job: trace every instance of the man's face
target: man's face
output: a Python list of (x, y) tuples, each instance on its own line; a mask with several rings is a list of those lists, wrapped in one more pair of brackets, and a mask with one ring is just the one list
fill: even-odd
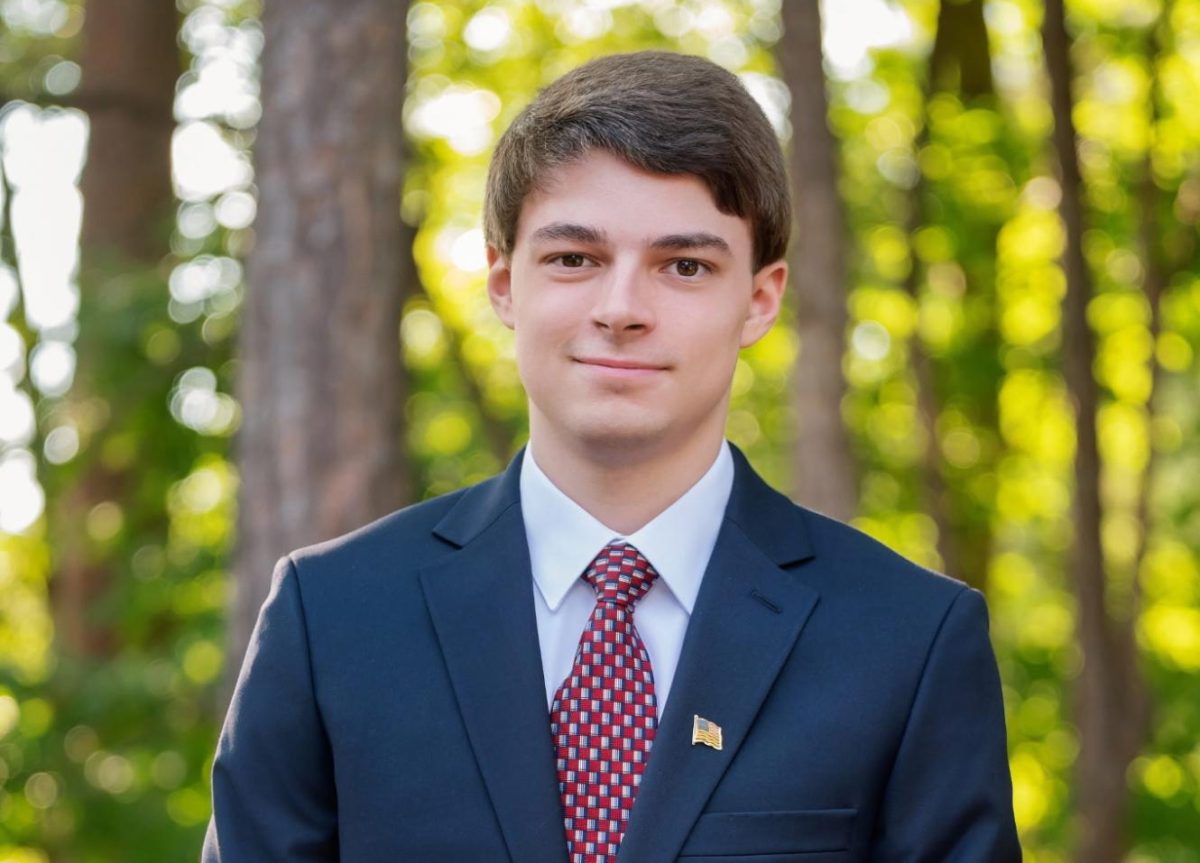
[(730, 386), (738, 350), (759, 340), (777, 316), (786, 279), (786, 264), (777, 261), (754, 273), (751, 231), (747, 220), (719, 212), (707, 187), (696, 176), (648, 174), (603, 151), (593, 151), (547, 176), (544, 190), (532, 193), (523, 204), (511, 261), (489, 248), (488, 292), (498, 316), (514, 331), (519, 372), (529, 398), (531, 434), (535, 440), (614, 458), (653, 454), (705, 440), (718, 441), (723, 433)]

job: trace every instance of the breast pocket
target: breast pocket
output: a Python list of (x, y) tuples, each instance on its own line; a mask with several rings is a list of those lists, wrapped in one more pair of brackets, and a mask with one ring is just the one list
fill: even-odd
[(856, 813), (855, 809), (829, 809), (767, 812), (708, 813), (701, 815), (681, 850), (679, 859), (694, 863), (711, 860), (715, 863), (733, 863), (739, 858), (754, 857), (754, 863), (813, 863), (849, 849), (853, 824)]

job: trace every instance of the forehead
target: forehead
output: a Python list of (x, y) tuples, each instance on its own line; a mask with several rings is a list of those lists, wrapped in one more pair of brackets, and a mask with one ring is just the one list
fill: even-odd
[(538, 229), (552, 223), (572, 223), (596, 229), (616, 244), (629, 243), (643, 244), (661, 235), (709, 233), (722, 237), (736, 256), (751, 254), (751, 229), (748, 220), (719, 211), (710, 190), (700, 178), (690, 174), (670, 175), (644, 171), (604, 151), (594, 150), (546, 173), (537, 188), (525, 198), (518, 221), (515, 248), (528, 245)]

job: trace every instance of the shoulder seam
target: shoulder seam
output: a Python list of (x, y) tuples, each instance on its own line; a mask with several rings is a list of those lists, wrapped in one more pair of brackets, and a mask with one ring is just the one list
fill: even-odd
[(305, 657), (309, 680), (309, 687), (312, 697), (312, 704), (323, 733), (328, 741), (328, 732), (317, 695), (317, 691), (307, 615), (303, 593), (300, 582), (299, 566), (293, 558), (290, 552), (285, 557), (288, 567), (293, 574), (300, 618), (301, 632), (303, 637)]

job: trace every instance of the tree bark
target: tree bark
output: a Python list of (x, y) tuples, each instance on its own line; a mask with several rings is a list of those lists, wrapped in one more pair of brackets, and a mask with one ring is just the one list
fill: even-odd
[(814, 0), (783, 3), (781, 12), (784, 32), (777, 49), (778, 62), (791, 95), (792, 138), (790, 160), (797, 237), (790, 255), (792, 279), (798, 302), (798, 330), (802, 356), (795, 375), (793, 399), (799, 425), (794, 448), (794, 482), (797, 501), (841, 520), (852, 518), (857, 506), (857, 478), (848, 432), (840, 410), (847, 387), (843, 369), (847, 320), (847, 296), (845, 220), (838, 188), (838, 164), (835, 141), (828, 125), (819, 4)]
[[(937, 548), (943, 570), (981, 590), (985, 589), (987, 568), (992, 544), (989, 525), (970, 525), (968, 516), (954, 513), (967, 508), (955, 506), (954, 493), (944, 473), (938, 434), (938, 420), (942, 410), (936, 362), (928, 353), (918, 328), (907, 346), (916, 390), (917, 415), (925, 434), (926, 443), (921, 462), (921, 476), (927, 509), (937, 528)], [(943, 1), (939, 7), (934, 44), (929, 57), (926, 83), (913, 150), (917, 164), (932, 135), (930, 118), (924, 108), (935, 94), (942, 92), (957, 92), (967, 104), (994, 97), (990, 49), (981, 0)], [(929, 192), (924, 173), (920, 172), (909, 196), (908, 231), (912, 262), (903, 287), (919, 310), (924, 271), (915, 253), (916, 235), (928, 223), (925, 199)], [(995, 390), (982, 396), (994, 405), (999, 393)]]
[[(1161, 92), (1158, 63), (1163, 51), (1163, 42), (1169, 39), (1172, 2), (1167, 0), (1160, 11), (1158, 23), (1149, 30), (1146, 49), (1146, 61), (1149, 68), (1150, 90), (1148, 98), (1150, 138), (1142, 165), (1138, 188), (1138, 200), (1141, 219), (1138, 236), (1143, 262), (1143, 289), (1149, 313), (1148, 332), (1151, 344), (1156, 346), (1162, 331), (1162, 297), (1179, 264), (1166, 253), (1162, 237), (1164, 226), (1159, 214), (1164, 203), (1163, 196), (1154, 180), (1153, 149), (1161, 117)], [(1137, 518), (1140, 528), (1138, 547), (1134, 558), (1132, 602), (1129, 620), (1134, 623), (1141, 609), (1141, 590), (1140, 571), (1146, 559), (1153, 522), (1150, 503), (1152, 487), (1158, 461), (1151, 428), (1148, 423), (1148, 454), (1137, 504)], [(1163, 368), (1152, 351), (1150, 358), (1151, 383), (1146, 405), (1148, 422), (1154, 419), (1163, 376)], [(1194, 246), (1194, 234), (1187, 231), (1188, 246)]]
[(1062, 262), (1067, 284), (1062, 306), (1064, 380), (1075, 409), (1077, 431), (1074, 467), (1074, 538), (1070, 566), (1077, 597), (1077, 626), (1083, 661), (1075, 696), (1076, 722), (1081, 739), (1077, 767), (1078, 809), (1080, 843), (1075, 858), (1082, 863), (1120, 863), (1126, 850), (1128, 809), (1126, 771), (1137, 750), (1131, 694), (1142, 688), (1132, 639), (1115, 627), (1107, 609), (1107, 583), (1101, 536), (1100, 462), (1096, 418), (1099, 396), (1092, 370), (1095, 359), (1095, 340), (1087, 319), (1087, 306), (1093, 289), (1082, 246), (1085, 224), (1076, 132), (1073, 120), (1071, 41), (1066, 28), (1063, 0), (1046, 0), (1043, 37), (1055, 122), (1054, 139), (1061, 184), (1060, 212), (1066, 239)]
[(153, 264), (166, 253), (170, 227), (169, 218), (174, 201), (170, 167), (170, 144), (175, 125), (173, 107), (176, 81), (181, 71), (177, 34), (178, 22), (174, 4), (160, 0), (89, 0), (82, 33), (82, 81), (78, 101), (86, 107), (90, 125), (87, 160), (80, 187), (85, 201), (81, 237), (84, 253), (113, 249), (126, 258)]
[[(85, 203), (81, 234), (81, 325), (104, 333), (117, 329), (104, 323), (124, 313), (124, 303), (105, 296), (105, 279), (93, 277), (100, 267), (153, 266), (168, 252), (169, 220), (174, 204), (170, 159), (174, 90), (182, 66), (176, 41), (177, 17), (174, 4), (153, 0), (94, 0), (89, 4), (82, 33), (82, 70), (81, 101), (89, 106), (89, 139), (81, 186)], [(57, 638), (65, 654), (82, 658), (103, 658), (116, 649), (118, 639), (111, 628), (95, 619), (95, 607), (115, 584), (117, 563), (92, 550), (82, 528), (90, 511), (102, 501), (123, 502), (134, 492), (137, 466), (110, 467), (93, 452), (85, 456), (82, 474), (54, 507), (51, 520), (58, 560), (51, 588)], [(77, 343), (77, 373), (69, 400), (105, 399), (109, 405), (109, 429), (120, 424), (121, 407), (104, 388), (112, 383), (94, 378), (103, 361), (104, 345), (85, 331)], [(94, 440), (102, 441), (106, 430), (98, 430)]]
[[(1158, 64), (1164, 41), (1169, 41), (1172, 1), (1166, 0), (1160, 10), (1158, 23), (1149, 30), (1146, 48), (1146, 61), (1149, 68), (1150, 88), (1148, 103), (1150, 133), (1138, 188), (1140, 215), (1139, 241), (1143, 262), (1143, 290), (1149, 311), (1148, 330), (1151, 345), (1156, 347), (1162, 331), (1162, 297), (1179, 263), (1166, 253), (1162, 236), (1164, 226), (1159, 216), (1164, 197), (1154, 180), (1153, 149), (1161, 117), (1161, 93)], [(1131, 573), (1131, 602), (1119, 630), (1122, 648), (1128, 665), (1128, 697), (1127, 744), (1132, 758), (1145, 742), (1151, 725), (1152, 699), (1149, 686), (1137, 664), (1136, 626), (1142, 610), (1143, 594), (1141, 578), (1155, 525), (1151, 499), (1159, 461), (1153, 438), (1153, 420), (1157, 412), (1163, 376), (1163, 369), (1153, 349), (1149, 358), (1151, 381), (1146, 400), (1147, 456), (1136, 506), (1136, 516), (1140, 530)], [(1187, 236), (1194, 242), (1194, 235), (1187, 231)]]
[(966, 100), (994, 95), (990, 48), (982, 0), (944, 0), (940, 5), (934, 44), (930, 59), (930, 91), (960, 92)]
[(410, 478), (403, 452), (403, 412), (406, 394), (398, 330), (405, 290), (400, 195), (403, 176), (402, 112), (406, 69), (406, 3), (389, 0), (298, 0), (292, 3), (268, 2), (263, 15), (265, 42), (262, 65), (263, 114), (256, 144), (256, 172), (260, 195), (255, 244), (248, 263), (248, 290), (239, 345), (241, 364), (238, 396), (244, 412), (235, 450), (241, 481), (228, 671), (230, 682), (240, 663), (259, 608), (266, 595), (275, 560), (292, 549), (341, 534), (385, 514), (411, 499)]

